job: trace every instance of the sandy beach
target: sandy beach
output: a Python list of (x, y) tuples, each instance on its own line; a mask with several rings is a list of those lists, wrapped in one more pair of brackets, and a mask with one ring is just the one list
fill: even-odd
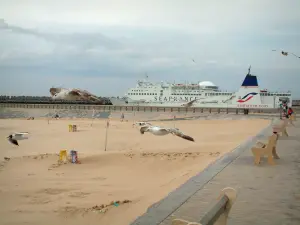
[[(45, 119), (38, 120), (2, 119), (0, 123), (0, 200), (0, 224), (7, 224), (11, 225), (28, 224), (32, 225), (49, 224), (79, 225), (83, 224), (98, 225), (126, 225), (145, 212), (149, 206), (163, 198), (170, 192), (175, 189), (219, 157), (232, 150), (244, 141), (253, 136), (271, 122), (263, 119), (241, 120), (195, 120), (163, 122), (159, 121), (150, 123), (167, 127), (175, 126), (188, 135), (194, 138), (196, 142), (190, 142), (174, 135), (160, 136), (155, 136), (149, 133), (141, 135), (138, 127), (133, 127), (131, 122), (110, 121), (108, 133), (107, 151), (104, 151), (106, 120), (94, 120), (91, 127), (91, 120), (52, 120), (48, 123)], [(59, 150), (77, 150), (80, 164), (57, 164)], [(20, 146), (15, 146), (8, 142), (5, 137), (16, 131), (30, 132), (28, 140), (19, 141)], [(77, 124), (78, 132), (68, 132), (68, 124)], [(10, 158), (4, 161), (4, 157)]]

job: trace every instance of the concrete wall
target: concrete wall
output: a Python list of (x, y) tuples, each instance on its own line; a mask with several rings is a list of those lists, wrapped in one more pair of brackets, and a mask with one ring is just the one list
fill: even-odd
[[(168, 107), (152, 107), (122, 106), (80, 105), (52, 104), (24, 104), (4, 103), (0, 103), (0, 118), (27, 118), (31, 117), (40, 118), (47, 118), (52, 117), (57, 114), (62, 118), (93, 118), (93, 112), (95, 118), (106, 118), (109, 116), (112, 118), (120, 118), (122, 113), (124, 113), (126, 119), (131, 120), (153, 119), (157, 118), (166, 119), (170, 119), (175, 115), (178, 117), (191, 117), (197, 115), (209, 116), (215, 114), (243, 114), (243, 109), (223, 108), (190, 108), (178, 107), (174, 108)], [(264, 114), (270, 114), (279, 115), (279, 111), (276, 109), (250, 109), (249, 114), (257, 113)]]

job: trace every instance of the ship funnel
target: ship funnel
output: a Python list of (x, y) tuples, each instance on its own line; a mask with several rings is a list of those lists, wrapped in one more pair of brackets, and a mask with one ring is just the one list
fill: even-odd
[(257, 78), (255, 75), (251, 75), (250, 73), (251, 65), (248, 70), (248, 73), (245, 78), (241, 86), (244, 87), (250, 87), (248, 86), (254, 87), (258, 87), (258, 83)]

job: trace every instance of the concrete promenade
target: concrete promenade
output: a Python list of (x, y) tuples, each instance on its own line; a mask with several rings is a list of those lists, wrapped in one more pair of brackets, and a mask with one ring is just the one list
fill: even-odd
[(294, 121), (295, 127), (289, 125), (287, 129), (289, 137), (284, 138), (280, 136), (277, 146), (277, 152), (280, 158), (276, 161), (276, 165), (272, 166), (267, 164), (266, 159), (258, 166), (254, 166), (253, 157), (250, 148), (257, 140), (266, 140), (268, 136), (272, 133), (270, 127), (261, 132), (258, 136), (248, 141), (210, 166), (204, 171), (192, 178), (180, 187), (171, 193), (164, 199), (149, 208), (147, 212), (131, 224), (134, 225), (170, 225), (173, 218), (179, 218), (194, 222), (199, 222), (202, 216), (209, 210), (219, 194), (220, 190), (226, 187), (234, 187), (238, 192), (238, 197), (230, 213), (229, 217), (228, 225), (251, 225), (255, 224), (264, 225), (300, 225), (300, 122)]

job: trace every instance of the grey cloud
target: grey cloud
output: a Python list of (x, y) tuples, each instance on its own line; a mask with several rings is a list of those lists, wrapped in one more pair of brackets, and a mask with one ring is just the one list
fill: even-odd
[[(63, 34), (52, 32), (46, 32), (9, 25), (2, 20), (0, 28), (3, 32), (0, 36), (0, 47), (5, 45), (5, 50), (2, 55), (0, 50), (0, 66), (3, 74), (18, 73), (36, 73), (48, 75), (52, 74), (82, 76), (91, 76), (134, 77), (147, 71), (158, 77), (162, 76), (170, 78), (184, 76), (189, 73), (190, 78), (198, 74), (202, 76), (205, 71), (224, 68), (229, 69), (243, 70), (251, 64), (256, 68), (265, 68), (270, 67), (270, 63), (277, 68), (299, 68), (299, 63), (290, 61), (287, 64), (285, 60), (289, 60), (271, 52), (272, 48), (286, 40), (287, 37), (276, 38), (259, 34), (251, 34), (251, 31), (244, 35), (234, 33), (217, 36), (208, 34), (204, 35), (185, 33), (174, 30), (149, 29), (143, 28), (139, 34), (139, 29), (133, 29), (132, 33), (129, 28), (123, 27), (111, 28), (111, 32), (107, 28), (104, 33), (114, 33), (113, 38), (107, 38), (121, 45), (113, 45), (114, 48), (108, 48), (99, 41), (95, 33), (87, 32), (71, 32)], [(95, 40), (94, 45), (86, 46), (87, 40)], [(18, 39), (21, 44), (15, 47), (15, 43)], [(103, 30), (95, 26), (94, 30)], [(286, 47), (294, 48), (296, 46), (288, 45)], [(196, 65), (192, 62), (191, 58), (195, 59)], [(9, 29), (14, 32), (4, 32)], [(296, 42), (289, 40), (288, 44)], [(80, 26), (75, 29), (81, 31)], [(56, 37), (49, 41), (49, 37)], [(125, 39), (123, 34), (128, 35)], [(291, 38), (298, 40), (295, 36)]]
[(64, 45), (71, 46), (75, 46), (78, 48), (87, 49), (91, 49), (98, 46), (104, 47), (110, 49), (122, 48), (122, 43), (112, 39), (105, 36), (99, 32), (91, 33), (66, 33), (68, 34), (59, 33), (41, 32), (37, 30), (24, 28), (17, 26), (8, 24), (4, 19), (0, 19), (0, 30), (8, 30), (15, 33), (20, 34), (31, 35), (45, 40), (51, 42), (58, 44), (60, 46)]

